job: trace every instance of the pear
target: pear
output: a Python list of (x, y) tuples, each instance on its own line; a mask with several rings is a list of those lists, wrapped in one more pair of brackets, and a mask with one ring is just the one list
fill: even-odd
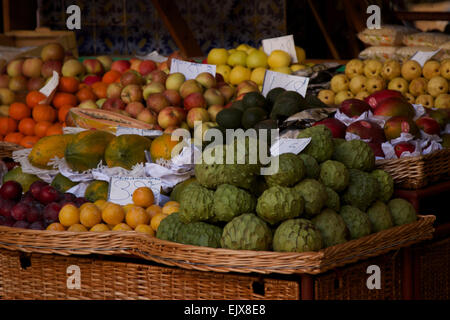
[(435, 76), (439, 76), (440, 74), (440, 68), (441, 66), (439, 62), (435, 60), (428, 60), (424, 65), (422, 69), (422, 73), (424, 78), (429, 80)]
[(381, 72), (381, 76), (386, 80), (391, 80), (401, 75), (401, 66), (399, 62), (395, 60), (389, 59), (384, 62), (383, 67)]
[(416, 104), (420, 104), (425, 107), (428, 108), (432, 108), (434, 105), (434, 100), (432, 96), (427, 94), (422, 94), (417, 97), (415, 101)]
[(381, 76), (377, 76), (377, 77), (370, 78), (368, 79), (366, 84), (367, 90), (370, 94), (375, 92), (378, 91), (385, 89), (386, 85), (385, 81)]
[(363, 100), (371, 94), (367, 91), (361, 91), (357, 93), (355, 97), (356, 99)]
[(410, 81), (421, 76), (422, 74), (422, 69), (420, 65), (417, 61), (413, 60), (409, 60), (404, 63), (403, 64), (401, 68), (401, 73), (402, 77), (408, 81)]
[(354, 95), (348, 90), (344, 90), (336, 93), (335, 97), (334, 104), (339, 106), (342, 102), (348, 99), (350, 99), (354, 97)]
[(440, 69), (440, 75), (444, 78), (448, 80), (450, 80), (450, 59), (445, 59), (445, 60), (441, 62)]
[(373, 78), (379, 76), (380, 76), (383, 66), (383, 65), (380, 61), (372, 59), (369, 59), (368, 61), (367, 59), (364, 68), (364, 75), (368, 78)]
[(356, 75), (351, 79), (349, 84), (349, 88), (352, 93), (356, 95), (357, 93), (366, 89), (366, 85), (367, 79), (365, 76), (361, 75)]
[(446, 93), (442, 93), (444, 94), (439, 94), (436, 98), (434, 102), (434, 107), (437, 108), (449, 109), (450, 107), (450, 94)]
[(364, 64), (361, 60), (357, 59), (351, 59), (346, 65), (345, 70), (345, 74), (349, 79), (353, 79), (354, 77), (358, 75), (362, 75), (364, 72)]
[(388, 84), (388, 89), (391, 90), (395, 90), (400, 92), (403, 93), (407, 92), (409, 87), (408, 84), (408, 83), (405, 79), (401, 77), (399, 77), (392, 79)]
[(410, 93), (408, 92), (406, 92), (403, 94), (406, 99), (409, 103), (414, 104), (415, 102), (415, 96), (414, 96)]
[(335, 94), (332, 90), (324, 89), (319, 91), (318, 96), (319, 100), (320, 100), (327, 105), (334, 105), (335, 95)]
[(344, 75), (346, 74), (339, 74), (334, 76), (333, 76), (330, 83), (331, 90), (335, 92), (335, 93), (348, 90), (349, 86), (349, 79)]
[(409, 93), (416, 97), (420, 95), (426, 94), (427, 88), (427, 82), (428, 82), (425, 78), (421, 77), (414, 79), (410, 82), (409, 87)]
[(448, 93), (448, 83), (446, 79), (440, 76), (435, 76), (428, 81), (427, 90), (430, 95), (434, 97), (436, 97), (441, 94), (446, 93)]

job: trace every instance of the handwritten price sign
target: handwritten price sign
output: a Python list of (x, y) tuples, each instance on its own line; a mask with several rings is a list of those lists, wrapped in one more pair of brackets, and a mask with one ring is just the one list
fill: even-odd
[(277, 141), (271, 146), (270, 151), (272, 156), (278, 156), (285, 153), (290, 153), (299, 154), (303, 149), (307, 147), (311, 140), (311, 138), (292, 139), (290, 138), (284, 138)]
[(216, 65), (204, 64), (194, 63), (186, 61), (176, 59), (172, 59), (170, 69), (170, 73), (174, 73), (178, 72), (183, 74), (187, 80), (196, 78), (199, 73), (207, 72), (215, 76), (216, 72)]
[(262, 89), (262, 93), (265, 97), (269, 91), (274, 88), (279, 87), (283, 88), (287, 90), (295, 91), (305, 97), (309, 81), (309, 78), (297, 76), (266, 70)]
[(417, 51), (410, 59), (410, 60), (414, 60), (416, 61), (423, 67), (425, 63), (440, 51), (442, 49), (438, 49), (435, 51), (428, 52), (422, 51)]
[(262, 44), (264, 52), (269, 56), (273, 50), (281, 50), (287, 52), (291, 56), (292, 62), (292, 63), (296, 63), (298, 62), (293, 35), (288, 35), (286, 36), (279, 37), (275, 38), (267, 39), (262, 40)]
[(155, 198), (155, 203), (159, 204), (161, 185), (161, 181), (159, 178), (143, 177), (135, 177), (113, 176), (110, 181), (109, 188), (108, 201), (118, 204), (123, 205), (133, 203), (132, 199), (132, 195), (134, 191), (138, 188), (143, 187), (149, 187), (153, 191)]

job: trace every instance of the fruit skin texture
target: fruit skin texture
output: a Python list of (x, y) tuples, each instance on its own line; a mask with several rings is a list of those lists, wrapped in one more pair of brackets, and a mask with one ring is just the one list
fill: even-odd
[(101, 160), (104, 164), (105, 162), (104, 155), (106, 147), (115, 136), (111, 133), (105, 131), (93, 130), (85, 131), (76, 134), (72, 141), (66, 147), (64, 154), (65, 159), (68, 165), (72, 170), (82, 172), (97, 167)]
[(349, 169), (357, 169), (365, 171), (371, 171), (375, 164), (375, 157), (373, 151), (368, 144), (363, 141), (359, 140), (352, 140), (348, 141), (345, 141), (336, 146), (333, 156), (334, 160), (341, 162)]
[(11, 180), (18, 182), (22, 187), (22, 189), (24, 193), (28, 191), (32, 183), (36, 181), (41, 180), (38, 177), (32, 174), (26, 173), (23, 172), (21, 167), (17, 166), (11, 170), (6, 173), (3, 177), (3, 183), (4, 183)]
[(258, 199), (256, 209), (257, 215), (264, 220), (272, 225), (284, 220), (294, 218), (300, 216), (303, 212), (305, 204), (303, 199), (295, 192), (293, 188), (289, 188), (280, 186), (273, 186), (263, 192), (263, 193)]
[(156, 236), (159, 239), (171, 241), (176, 241), (178, 231), (183, 224), (184, 226), (184, 224), (180, 219), (180, 213), (176, 212), (164, 218), (160, 223), (157, 229)]
[(210, 247), (215, 248), (220, 248), (220, 240), (222, 235), (223, 229), (217, 226), (203, 222), (193, 222), (186, 224), (182, 224), (178, 230), (176, 240), (176, 242), (189, 245), (193, 245)]
[(79, 183), (75, 182), (72, 181), (68, 178), (64, 176), (60, 173), (58, 173), (53, 179), (51, 183), (51, 187), (52, 186), (56, 189), (61, 192), (65, 192), (74, 186), (78, 184)]
[(311, 141), (307, 146), (302, 152), (307, 154), (315, 158), (318, 163), (331, 159), (334, 150), (332, 132), (324, 125), (318, 125), (303, 130), (298, 134), (297, 138), (306, 138), (311, 137)]
[(105, 181), (95, 180), (89, 184), (85, 192), (84, 197), (90, 202), (94, 202), (98, 200), (107, 200), (108, 196), (108, 193), (109, 183)]
[(309, 155), (304, 153), (301, 153), (297, 156), (303, 161), (305, 168), (305, 175), (307, 178), (318, 179), (320, 175), (320, 167), (315, 158)]
[(328, 187), (326, 187), (327, 196), (327, 200), (325, 204), (325, 207), (333, 210), (337, 212), (339, 212), (340, 208), (340, 198), (338, 193), (332, 189)]
[(405, 224), (411, 223), (417, 220), (416, 211), (414, 207), (411, 203), (406, 200), (400, 198), (396, 198), (389, 201), (388, 204), (394, 223), (397, 226)]
[(246, 191), (232, 185), (224, 184), (218, 187), (214, 193), (213, 207), (214, 215), (211, 221), (215, 222), (220, 221), (229, 222), (234, 218), (244, 213), (248, 212), (252, 212), (255, 210), (256, 202), (252, 195)]
[(106, 163), (109, 167), (121, 167), (131, 171), (133, 166), (139, 163), (144, 163), (146, 160), (144, 151), (150, 149), (151, 144), (151, 140), (143, 136), (132, 134), (125, 134), (113, 138), (109, 143), (105, 150), (105, 154), (104, 155)]
[(383, 202), (387, 202), (392, 197), (394, 190), (394, 182), (392, 176), (388, 173), (383, 170), (379, 169), (376, 169), (370, 173), (372, 177), (376, 179), (378, 184), (378, 190), (377, 199)]
[(278, 156), (278, 171), (270, 175), (266, 175), (264, 176), (268, 186), (270, 187), (276, 185), (287, 187), (292, 186), (301, 180), (302, 180), (305, 174), (305, 167), (303, 161), (296, 155), (292, 153), (285, 153)]
[(341, 216), (331, 209), (325, 209), (318, 215), (312, 219), (312, 223), (320, 230), (322, 236), (324, 247), (328, 247), (343, 243), (347, 241), (349, 236), (349, 232), (344, 220)]
[(177, 184), (172, 190), (170, 195), (170, 199), (174, 201), (180, 202), (180, 197), (182, 190), (184, 190), (185, 187), (191, 183), (196, 181), (196, 179), (195, 178), (191, 178)]
[(364, 211), (376, 200), (378, 193), (378, 183), (376, 179), (372, 177), (369, 173), (360, 170), (354, 169), (350, 169), (349, 172), (350, 178), (349, 185), (345, 192), (342, 194), (341, 199), (344, 204), (351, 205), (360, 209)]
[(348, 205), (346, 205), (341, 208), (340, 215), (344, 220), (346, 225), (349, 230), (351, 239), (357, 239), (369, 235), (371, 232), (372, 228), (370, 220), (367, 214), (356, 207)]
[(273, 236), (271, 230), (265, 221), (250, 212), (236, 217), (226, 224), (223, 230), (221, 241), (221, 247), (224, 248), (236, 250), (246, 250), (265, 251), (270, 250)]
[(380, 201), (376, 201), (366, 212), (371, 222), (373, 232), (378, 232), (393, 227), (394, 223), (393, 224), (393, 219), (388, 206), (384, 202)]
[(331, 188), (337, 192), (343, 191), (348, 185), (349, 181), (349, 175), (348, 170), (343, 163), (333, 160), (327, 160), (320, 165), (320, 181), (326, 186)]
[(328, 197), (325, 186), (320, 182), (314, 179), (305, 179), (294, 187), (295, 192), (301, 195), (305, 203), (305, 207), (304, 210), (307, 216), (314, 216), (320, 213), (321, 210), (325, 205)]
[(54, 135), (41, 138), (33, 147), (28, 157), (29, 160), (32, 165), (44, 169), (49, 169), (53, 168), (47, 163), (54, 157), (63, 158), (65, 151), (67, 145), (71, 142), (75, 135), (66, 134), (64, 135)]
[(191, 183), (183, 190), (180, 196), (180, 220), (185, 223), (189, 223), (197, 221), (205, 221), (212, 218), (214, 215), (213, 207), (214, 201), (214, 192), (204, 187), (197, 183)]
[(290, 219), (281, 223), (275, 231), (273, 239), (273, 250), (279, 252), (298, 252), (319, 251), (323, 246), (323, 239), (319, 230), (311, 221), (304, 219)]

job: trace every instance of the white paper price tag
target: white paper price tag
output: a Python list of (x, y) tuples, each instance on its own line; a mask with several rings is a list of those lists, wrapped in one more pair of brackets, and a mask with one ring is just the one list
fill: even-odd
[(141, 129), (139, 128), (126, 127), (118, 126), (116, 130), (116, 136), (124, 135), (125, 134), (132, 134), (144, 136), (153, 137), (157, 137), (163, 134), (164, 133), (160, 130)]
[(170, 69), (170, 73), (174, 73), (178, 72), (183, 74), (187, 80), (196, 78), (199, 73), (207, 72), (215, 76), (216, 72), (216, 65), (196, 63), (175, 59), (172, 59)]
[(423, 67), (425, 63), (440, 51), (442, 49), (438, 49), (435, 51), (426, 52), (424, 51), (417, 51), (410, 59), (410, 60), (414, 60), (416, 61)]
[(270, 150), (272, 156), (277, 156), (286, 153), (291, 153), (298, 154), (310, 143), (311, 139), (312, 138), (299, 138), (301, 139), (294, 138), (296, 139), (288, 138), (278, 139), (271, 147)]
[(292, 63), (296, 63), (298, 62), (293, 35), (286, 35), (288, 36), (284, 36), (275, 38), (266, 39), (262, 40), (263, 51), (269, 56), (273, 50), (281, 50), (287, 52), (291, 57)]
[(305, 97), (309, 81), (309, 78), (305, 77), (290, 75), (273, 71), (267, 70), (265, 73), (263, 85), (262, 89), (262, 93), (265, 97), (269, 91), (274, 88), (279, 87), (283, 88), (286, 90), (296, 91), (304, 97)]
[(149, 187), (153, 191), (155, 198), (155, 203), (159, 204), (161, 185), (161, 181), (159, 178), (145, 177), (133, 177), (117, 176), (113, 176), (110, 180), (109, 186), (108, 201), (118, 204), (123, 205), (133, 203), (132, 198), (133, 193), (137, 188), (144, 187)]
[(52, 76), (45, 86), (40, 89), (39, 91), (47, 97), (47, 98), (41, 101), (40, 104), (48, 104), (50, 103), (57, 88), (59, 84), (59, 74), (55, 71), (54, 70)]

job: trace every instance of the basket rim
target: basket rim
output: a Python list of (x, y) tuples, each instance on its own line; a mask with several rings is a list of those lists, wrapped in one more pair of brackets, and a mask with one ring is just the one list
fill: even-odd
[(450, 149), (440, 149), (428, 154), (410, 157), (406, 157), (394, 159), (384, 159), (376, 160), (375, 163), (377, 166), (380, 165), (391, 164), (395, 163), (416, 162), (422, 161), (435, 156), (443, 154), (444, 155), (449, 155), (450, 157)]

